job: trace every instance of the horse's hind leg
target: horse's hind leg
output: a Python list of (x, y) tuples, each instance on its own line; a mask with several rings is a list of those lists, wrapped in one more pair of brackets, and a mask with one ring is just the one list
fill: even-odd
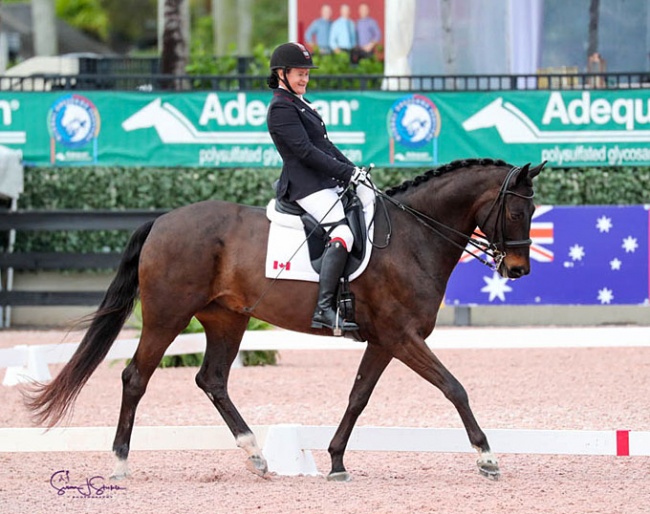
[(148, 328), (145, 323), (135, 355), (122, 374), (123, 390), (121, 407), (117, 430), (113, 446), (113, 450), (117, 459), (116, 467), (110, 478), (117, 479), (125, 478), (130, 475), (127, 461), (130, 449), (130, 443), (136, 410), (140, 400), (145, 393), (148, 382), (163, 356), (165, 351), (186, 324), (188, 320), (183, 323), (179, 323), (178, 327), (153, 330)]
[(477, 465), (481, 474), (489, 478), (498, 479), (500, 473), (497, 459), (491, 452), (486, 436), (479, 426), (470, 407), (467, 393), (459, 381), (449, 372), (428, 347), (424, 340), (413, 340), (401, 345), (395, 345), (393, 350), (394, 356), (403, 362), (417, 373), (442, 391), (446, 398), (450, 400), (457, 410), (467, 432), (471, 444), (479, 453)]
[(268, 469), (267, 464), (257, 443), (255, 436), (238, 411), (229, 396), (227, 388), (229, 375), (232, 364), (237, 355), (242, 337), (246, 329), (249, 317), (224, 310), (207, 314), (200, 313), (196, 316), (205, 328), (207, 343), (203, 364), (196, 377), (196, 383), (203, 390), (214, 405), (235, 437), (237, 445), (248, 454), (247, 467), (251, 472), (261, 476), (265, 475)]
[(354, 384), (350, 394), (347, 408), (328, 449), (331, 459), (332, 467), (327, 479), (334, 481), (349, 481), (350, 477), (343, 464), (343, 458), (346, 446), (358, 418), (366, 406), (373, 390), (379, 378), (393, 357), (382, 348), (369, 343), (365, 351), (356, 375)]

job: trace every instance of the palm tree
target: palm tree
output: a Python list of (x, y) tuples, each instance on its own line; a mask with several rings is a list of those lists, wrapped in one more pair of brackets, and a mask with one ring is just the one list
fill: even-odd
[[(161, 62), (160, 66), (162, 74), (181, 76), (185, 75), (188, 62), (188, 44), (186, 15), (184, 15), (188, 11), (184, 8), (189, 0), (164, 0), (163, 26), (162, 37)], [(183, 89), (185, 88), (181, 82), (176, 80), (172, 81), (165, 80), (161, 86), (166, 89)]]
[(598, 51), (598, 37), (599, 15), (599, 4), (600, 0), (590, 0), (589, 13), (588, 41), (587, 56), (588, 58)]

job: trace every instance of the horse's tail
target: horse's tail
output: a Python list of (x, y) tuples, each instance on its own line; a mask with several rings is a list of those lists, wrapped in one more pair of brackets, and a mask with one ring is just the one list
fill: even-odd
[(138, 268), (141, 249), (152, 228), (154, 221), (149, 221), (138, 228), (132, 235), (125, 249), (115, 277), (111, 283), (97, 311), (88, 317), (90, 325), (85, 335), (71, 359), (49, 384), (33, 383), (25, 393), (25, 403), (32, 412), (35, 423), (52, 427), (60, 422), (69, 412), (82, 388), (100, 363), (104, 359), (134, 307), (139, 291)]

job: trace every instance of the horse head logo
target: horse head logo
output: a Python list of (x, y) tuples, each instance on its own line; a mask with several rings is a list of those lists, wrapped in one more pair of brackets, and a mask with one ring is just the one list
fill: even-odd
[(432, 129), (432, 119), (427, 110), (423, 107), (417, 104), (409, 104), (406, 108), (401, 123), (409, 135), (412, 143), (417, 143), (428, 137)]
[(200, 139), (199, 133), (189, 120), (179, 111), (167, 102), (163, 103), (161, 99), (157, 98), (135, 113), (125, 120), (122, 124), (122, 128), (126, 131), (130, 131), (148, 128), (154, 128), (163, 143), (168, 144), (191, 143), (197, 143)]
[(504, 143), (534, 143), (539, 141), (539, 130), (529, 118), (513, 105), (508, 102), (503, 103), (503, 98), (498, 98), (483, 108), (463, 122), (462, 126), (467, 132), (481, 129), (494, 127)]
[(266, 132), (258, 131), (199, 131), (185, 115), (168, 102), (164, 102), (158, 97), (123, 121), (122, 128), (127, 132), (141, 129), (154, 128), (163, 144), (262, 144), (271, 142), (270, 136)]
[(92, 136), (89, 134), (93, 127), (93, 124), (88, 111), (82, 107), (74, 104), (70, 104), (66, 106), (61, 119), (61, 125), (66, 132), (70, 143), (78, 143), (88, 139)]

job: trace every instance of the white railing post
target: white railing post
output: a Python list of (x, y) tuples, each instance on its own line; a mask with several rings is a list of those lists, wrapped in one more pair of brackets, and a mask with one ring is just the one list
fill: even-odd
[(289, 476), (304, 475), (313, 476), (320, 475), (310, 450), (302, 448), (299, 430), (301, 429), (301, 425), (271, 425), (268, 430), (263, 448), (263, 454), (267, 461), (269, 471), (282, 476)]

